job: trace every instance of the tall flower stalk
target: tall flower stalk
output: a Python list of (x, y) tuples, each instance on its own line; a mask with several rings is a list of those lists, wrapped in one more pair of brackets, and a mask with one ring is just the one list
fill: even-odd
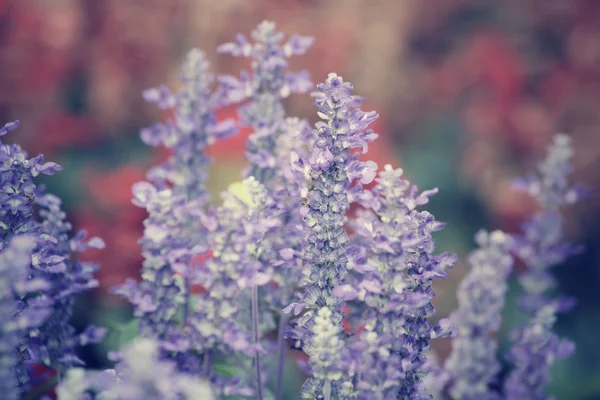
[(365, 327), (347, 343), (350, 350), (348, 357), (350, 380), (358, 399), (429, 399), (428, 394), (422, 391), (421, 378), (429, 372), (425, 362), (430, 339), (446, 336), (450, 333), (447, 321), (443, 320), (433, 326), (428, 320), (435, 311), (431, 303), (434, 293), (431, 284), (433, 280), (447, 276), (445, 270), (452, 267), (456, 259), (455, 255), (448, 253), (433, 255), (434, 243), (431, 233), (442, 229), (444, 224), (435, 220), (429, 212), (416, 210), (420, 206), (426, 204), (430, 196), (437, 193), (437, 189), (419, 192), (417, 187), (402, 178), (403, 171), (387, 165), (379, 174), (376, 186), (370, 192), (358, 186), (351, 193), (350, 199), (366, 207), (353, 224), (361, 240), (352, 251), (361, 255), (353, 266), (354, 280), (337, 288), (335, 292), (347, 301), (354, 300), (358, 308), (363, 310), (359, 320)]
[(139, 331), (142, 336), (163, 340), (167, 338), (180, 336), (187, 322), (190, 306), (190, 288), (188, 267), (193, 256), (207, 252), (206, 237), (207, 233), (190, 214), (191, 209), (204, 209), (209, 197), (206, 185), (210, 160), (204, 150), (216, 140), (230, 136), (237, 131), (230, 120), (217, 123), (214, 110), (218, 103), (210, 88), (214, 78), (208, 71), (208, 62), (200, 50), (195, 49), (189, 52), (182, 69), (181, 78), (182, 88), (174, 95), (164, 86), (144, 91), (143, 95), (146, 100), (162, 109), (174, 109), (174, 118), (164, 123), (159, 123), (141, 131), (141, 136), (144, 142), (152, 146), (164, 146), (172, 151), (171, 157), (162, 165), (152, 168), (148, 173), (149, 182), (142, 182), (134, 185), (134, 204), (147, 209), (150, 217), (144, 222), (145, 232), (141, 242), (145, 259), (142, 274), (142, 281), (138, 286), (132, 281), (114, 291), (128, 299), (135, 305), (135, 315), (140, 317)]
[(49, 244), (40, 250), (40, 255), (46, 259), (62, 260), (59, 268), (57, 264), (50, 270), (36, 270), (33, 275), (50, 283), (50, 287), (39, 291), (46, 302), (52, 303), (53, 313), (39, 329), (31, 330), (30, 349), (41, 362), (56, 369), (60, 376), (71, 366), (80, 366), (85, 364), (76, 354), (76, 347), (100, 342), (107, 332), (107, 328), (91, 325), (78, 335), (70, 322), (76, 298), (87, 291), (98, 287), (99, 283), (92, 275), (100, 268), (96, 263), (82, 262), (77, 259), (77, 254), (85, 251), (90, 248), (104, 249), (104, 242), (96, 236), (86, 240), (86, 231), (81, 231), (71, 236), (72, 225), (66, 220), (66, 214), (61, 208), (61, 199), (51, 194), (45, 194), (39, 189), (36, 194), (36, 201), (41, 219), (40, 230), (42, 234), (52, 238)]
[[(99, 237), (84, 241), (85, 232), (81, 232), (70, 238), (71, 225), (66, 221), (66, 215), (60, 208), (60, 199), (44, 192), (43, 188), (35, 186), (34, 179), (41, 174), (51, 175), (62, 168), (53, 162), (45, 162), (42, 154), (29, 160), (26, 153), (17, 145), (2, 145), (0, 151), (0, 252), (4, 249), (12, 239), (27, 234), (36, 241), (25, 275), (26, 283), (33, 290), (20, 294), (21, 290), (15, 287), (13, 291), (18, 314), (31, 320), (30, 324), (22, 322), (22, 341), (16, 350), (22, 359), (42, 363), (56, 370), (60, 374), (73, 365), (84, 365), (75, 353), (78, 346), (101, 341), (107, 329), (91, 326), (78, 335), (70, 323), (75, 297), (84, 292), (97, 286), (98, 282), (92, 276), (97, 269), (96, 265), (77, 261), (75, 254), (91, 247), (101, 248), (105, 245)], [(19, 384), (22, 391), (26, 390), (28, 378), (23, 364), (15, 366), (19, 378)], [(18, 120), (0, 128), (0, 137), (18, 127)]]
[(251, 34), (254, 43), (249, 42), (243, 34), (236, 35), (236, 42), (226, 43), (219, 46), (218, 52), (250, 58), (252, 71), (242, 71), (240, 78), (227, 75), (220, 76), (219, 80), (221, 84), (219, 92), (225, 104), (247, 102), (238, 108), (242, 126), (250, 126), (253, 131), (249, 138), (246, 150), (246, 155), (250, 164), (244, 176), (253, 176), (260, 182), (269, 186), (277, 173), (277, 168), (275, 156), (277, 140), (284, 128), (285, 118), (283, 100), (293, 93), (307, 93), (312, 87), (307, 71), (293, 72), (287, 70), (289, 57), (304, 54), (313, 42), (313, 38), (304, 36), (294, 35), (286, 43), (281, 44), (284, 38), (283, 33), (277, 31), (275, 23), (263, 20)]
[[(260, 256), (265, 248), (267, 233), (279, 228), (279, 220), (276, 216), (277, 206), (268, 195), (263, 185), (251, 177), (240, 183), (231, 185), (228, 191), (223, 193), (223, 204), (210, 214), (200, 214), (201, 219), (210, 232), (209, 244), (212, 251), (212, 257), (206, 260), (204, 268), (195, 269), (191, 282), (202, 284), (208, 291), (195, 298), (194, 311), (190, 316), (189, 346), (203, 354), (203, 362), (206, 366), (215, 355), (235, 356), (241, 354), (259, 359), (258, 355), (263, 349), (258, 339), (258, 324), (251, 324), (251, 330), (246, 323), (242, 312), (247, 310), (239, 305), (239, 297), (244, 293), (250, 292), (252, 301), (259, 300), (251, 293), (253, 288), (262, 286), (269, 282), (271, 272), (265, 269), (260, 260)], [(216, 374), (210, 373), (210, 366), (205, 370), (216, 385), (216, 393), (249, 395), (248, 390), (243, 380), (226, 382)], [(256, 385), (254, 393), (258, 396), (262, 391), (261, 372), (256, 361)], [(254, 312), (250, 317), (254, 321), (258, 316)]]
[[(297, 180), (289, 170), (289, 151), (306, 152), (305, 142), (294, 140), (305, 128), (305, 122), (294, 119), (285, 119), (283, 100), (293, 93), (306, 93), (312, 86), (306, 71), (294, 72), (288, 70), (288, 57), (304, 54), (313, 42), (313, 38), (295, 35), (283, 44), (284, 34), (277, 32), (274, 22), (264, 21), (250, 34), (254, 42), (249, 42), (244, 35), (238, 34), (235, 42), (220, 45), (218, 51), (251, 59), (251, 72), (243, 71), (239, 79), (232, 76), (220, 76), (220, 92), (225, 103), (243, 103), (238, 109), (241, 124), (252, 128), (253, 132), (249, 137), (245, 153), (250, 163), (244, 173), (245, 177), (253, 177), (263, 183), (280, 209), (281, 227), (267, 235), (265, 242), (270, 245), (261, 253), (260, 260), (267, 270), (275, 267), (268, 290), (263, 292), (262, 303), (258, 302), (258, 287), (252, 288), (252, 318), (253, 330), (258, 330), (259, 319), (266, 322), (272, 318), (272, 310), (265, 310), (267, 304), (274, 310), (280, 310), (290, 302), (293, 288), (287, 282), (297, 281), (299, 268), (299, 258), (293, 256), (293, 252), (300, 250), (298, 231), (299, 217), (297, 213), (300, 199), (298, 195)], [(281, 397), (283, 373), (284, 333), (288, 320), (285, 314), (277, 311), (279, 321), (277, 345), (278, 358), (276, 393), (276, 400)], [(256, 360), (257, 375), (260, 369)], [(257, 307), (263, 308), (260, 313)]]
[(544, 400), (548, 398), (545, 391), (549, 378), (549, 368), (555, 359), (568, 357), (574, 350), (574, 345), (570, 341), (560, 339), (552, 331), (556, 318), (556, 313), (569, 309), (572, 305), (572, 300), (563, 297), (555, 298), (550, 297), (552, 290), (556, 288), (556, 282), (550, 269), (563, 262), (570, 256), (578, 253), (581, 249), (566, 242), (564, 238), (563, 220), (560, 213), (560, 208), (565, 205), (574, 204), (586, 194), (582, 188), (570, 184), (569, 178), (573, 168), (571, 162), (573, 153), (570, 137), (560, 134), (554, 136), (546, 158), (538, 167), (538, 173), (517, 181), (517, 187), (526, 191), (538, 200), (542, 210), (523, 225), (523, 234), (515, 237), (514, 253), (528, 268), (518, 279), (524, 291), (519, 304), (522, 310), (530, 319), (526, 325), (514, 331), (513, 336), (514, 345), (507, 358), (515, 364), (515, 368), (509, 375), (504, 384), (505, 397), (510, 398), (526, 398), (534, 400)]
[(501, 399), (501, 395), (490, 387), (496, 380), (501, 367), (497, 357), (497, 340), (492, 336), (500, 329), (501, 315), (508, 286), (507, 280), (512, 271), (513, 261), (510, 251), (514, 243), (510, 236), (500, 231), (488, 232), (480, 231), (475, 238), (479, 248), (471, 253), (468, 258), (470, 269), (459, 285), (457, 292), (459, 309), (451, 315), (450, 319), (455, 330), (455, 335), (452, 340), (452, 353), (446, 361), (440, 380), (440, 386), (446, 386), (448, 393), (454, 398), (464, 400), (486, 399), (491, 400)]
[(361, 98), (352, 94), (353, 86), (332, 72), (325, 82), (317, 85), (318, 92), (313, 93), (318, 114), (323, 120), (315, 125), (314, 138), (310, 158), (304, 159), (295, 152), (291, 152), (291, 162), (295, 169), (304, 173), (310, 182), (306, 192), (306, 205), (301, 208), (306, 234), (303, 245), (303, 258), (305, 263), (303, 292), (300, 296), (300, 303), (289, 305), (288, 310), (295, 309), (295, 314), (305, 308), (304, 314), (298, 321), (292, 336), (309, 356), (312, 377), (304, 383), (301, 398), (336, 398), (340, 390), (344, 369), (342, 361), (345, 339), (343, 335), (342, 316), (343, 300), (334, 294), (334, 290), (341, 285), (347, 273), (346, 268), (348, 261), (346, 254), (348, 235), (344, 229), (345, 213), (349, 207), (347, 192), (356, 178), (363, 183), (370, 183), (375, 176), (376, 164), (372, 162), (365, 163), (358, 160), (358, 156), (350, 154), (350, 149), (357, 147), (365, 149), (368, 143), (378, 136), (365, 129), (378, 117), (375, 112), (362, 112), (359, 107)]
[(28, 379), (23, 365), (27, 358), (26, 339), (25, 334), (28, 329), (37, 327), (47, 318), (51, 311), (47, 308), (42, 311), (25, 308), (20, 299), (30, 292), (34, 292), (41, 288), (48, 287), (48, 283), (42, 280), (28, 281), (29, 267), (31, 263), (31, 257), (36, 244), (35, 237), (22, 235), (14, 237), (0, 253), (0, 317), (2, 322), (0, 326), (0, 388), (3, 398), (7, 400), (16, 400), (21, 398), (21, 394)]

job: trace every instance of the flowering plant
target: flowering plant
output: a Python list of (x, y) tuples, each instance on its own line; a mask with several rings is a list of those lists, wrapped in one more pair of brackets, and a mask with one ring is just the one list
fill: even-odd
[[(433, 280), (445, 278), (458, 257), (450, 253), (436, 254), (433, 234), (445, 226), (423, 208), (438, 189), (421, 191), (403, 177), (403, 170), (358, 159), (379, 136), (368, 128), (379, 115), (361, 110), (362, 97), (353, 94), (353, 85), (332, 72), (312, 95), (319, 120), (312, 130), (306, 121), (286, 116), (283, 100), (293, 93), (304, 93), (312, 88), (307, 72), (289, 72), (287, 58), (307, 52), (313, 38), (293, 36), (286, 41), (271, 22), (262, 22), (252, 33), (253, 42), (238, 34), (235, 42), (222, 45), (218, 51), (251, 59), (251, 71), (215, 79), (201, 50), (188, 53), (181, 77), (182, 88), (175, 94), (164, 86), (143, 92), (144, 99), (163, 109), (173, 109), (172, 119), (142, 130), (141, 137), (147, 145), (168, 147), (172, 155), (165, 163), (148, 171), (147, 180), (133, 185), (133, 203), (148, 212), (141, 243), (144, 260), (140, 282), (130, 280), (112, 290), (132, 303), (138, 338), (109, 355), (117, 366), (104, 372), (84, 370), (75, 347), (101, 340), (107, 329), (92, 326), (77, 335), (69, 323), (75, 296), (97, 285), (92, 275), (97, 266), (77, 261), (76, 253), (91, 247), (104, 247), (99, 237), (84, 241), (85, 233), (71, 234), (59, 199), (36, 186), (33, 179), (41, 173), (51, 174), (60, 169), (55, 163), (44, 163), (42, 155), (30, 160), (17, 145), (3, 145), (0, 152), (0, 310), (3, 314), (0, 374), (6, 399), (17, 399), (29, 389), (27, 366), (34, 362), (53, 368), (58, 374), (57, 396), (62, 400), (97, 399), (134, 400), (141, 399), (284, 398), (283, 377), (287, 346), (308, 356), (297, 361), (307, 376), (299, 397), (306, 399), (431, 399), (434, 393), (456, 399), (544, 399), (550, 363), (573, 352), (573, 345), (552, 333), (555, 314), (573, 305), (569, 299), (550, 298), (547, 291), (555, 285), (550, 268), (581, 249), (564, 243), (559, 207), (579, 200), (584, 192), (568, 183), (572, 153), (568, 136), (557, 135), (537, 176), (517, 182), (539, 200), (543, 210), (524, 225), (522, 234), (480, 231), (475, 238), (479, 247), (468, 258), (471, 269), (458, 289), (459, 309), (449, 318), (433, 322)], [(245, 152), (249, 163), (242, 180), (221, 194), (221, 205), (211, 203), (206, 185), (210, 160), (205, 149), (214, 142), (235, 135), (240, 126), (252, 129)], [(524, 289), (521, 305), (530, 322), (516, 330), (508, 359), (515, 365), (502, 385), (494, 385), (500, 371), (493, 334), (498, 330), (508, 280), (516, 257), (529, 267), (519, 279)], [(430, 354), (430, 340), (452, 335), (453, 352), (442, 366)], [(239, 121), (217, 121), (216, 110), (238, 104)], [(0, 129), (0, 137), (18, 125), (11, 122)], [(353, 203), (360, 207), (355, 214), (347, 213)]]

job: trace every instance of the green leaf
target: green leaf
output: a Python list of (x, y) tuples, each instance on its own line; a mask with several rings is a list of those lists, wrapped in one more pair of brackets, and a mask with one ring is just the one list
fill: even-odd
[(138, 336), (138, 331), (139, 319), (135, 318), (129, 322), (120, 326), (118, 329), (118, 348), (120, 349), (124, 347), (128, 343)]
[(213, 372), (226, 377), (230, 378), (238, 376), (244, 376), (246, 373), (244, 369), (238, 366), (229, 364), (221, 363), (213, 364), (212, 368)]

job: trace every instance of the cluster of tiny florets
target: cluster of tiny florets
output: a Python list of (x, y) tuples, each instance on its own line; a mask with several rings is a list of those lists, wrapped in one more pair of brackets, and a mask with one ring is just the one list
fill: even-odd
[[(145, 101), (172, 112), (167, 120), (143, 129), (140, 136), (147, 145), (169, 149), (170, 158), (149, 170), (145, 181), (133, 185), (133, 203), (147, 211), (141, 246), (144, 260), (139, 281), (130, 279), (112, 291), (130, 301), (138, 336), (108, 357), (116, 366), (104, 371), (85, 371), (77, 347), (101, 341), (108, 329), (92, 325), (78, 333), (69, 322), (77, 296), (99, 285), (93, 276), (99, 266), (77, 260), (77, 252), (105, 247), (100, 238), (87, 239), (84, 231), (73, 234), (59, 198), (35, 185), (39, 174), (51, 175), (62, 168), (38, 156), (30, 159), (20, 146), (0, 144), (0, 359), (0, 389), (4, 399), (17, 400), (30, 389), (28, 367), (37, 362), (58, 371), (57, 397), (62, 400), (188, 400), (226, 398), (282, 399), (286, 352), (303, 351), (308, 359), (297, 363), (307, 376), (298, 397), (313, 400), (430, 400), (435, 392), (458, 400), (545, 399), (551, 363), (573, 352), (573, 344), (552, 332), (558, 314), (573, 305), (571, 299), (549, 296), (556, 285), (551, 269), (581, 249), (566, 242), (560, 208), (582, 199), (584, 190), (570, 184), (572, 150), (569, 136), (557, 135), (537, 173), (516, 183), (539, 201), (542, 210), (523, 225), (519, 234), (480, 230), (475, 239), (478, 248), (468, 256), (469, 270), (458, 288), (458, 309), (447, 319), (435, 320), (433, 281), (447, 277), (458, 257), (450, 252), (437, 253), (434, 235), (446, 226), (424, 208), (438, 189), (420, 190), (389, 164), (380, 171), (377, 163), (359, 158), (379, 135), (368, 128), (379, 114), (361, 110), (362, 97), (353, 94), (354, 86), (333, 72), (312, 93), (318, 121), (311, 130), (308, 121), (286, 115), (285, 98), (313, 89), (307, 71), (289, 71), (288, 58), (306, 54), (314, 39), (296, 35), (286, 39), (273, 22), (263, 21), (247, 39), (243, 34), (218, 48), (218, 52), (249, 59), (251, 68), (238, 76), (211, 74), (205, 54), (195, 48), (186, 56), (177, 93), (163, 86), (143, 91)], [(246, 150), (248, 165), (240, 179), (221, 194), (219, 203), (212, 203), (207, 184), (210, 161), (206, 149), (212, 144), (237, 133), (239, 128), (251, 128)], [(511, 365), (503, 382), (499, 382), (501, 367), (495, 335), (500, 329), (502, 308), (516, 258), (528, 267), (518, 278), (524, 292), (518, 304), (529, 320), (513, 332), (512, 345), (505, 358)], [(431, 349), (431, 340), (452, 336), (452, 353), (440, 364)], [(218, 109), (236, 105), (239, 120), (217, 120)], [(0, 137), (18, 127), (18, 121), (0, 127)]]

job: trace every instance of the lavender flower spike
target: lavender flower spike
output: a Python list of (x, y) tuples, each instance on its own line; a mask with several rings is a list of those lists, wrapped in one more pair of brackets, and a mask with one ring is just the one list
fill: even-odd
[(312, 87), (307, 71), (293, 72), (288, 70), (288, 57), (304, 54), (313, 42), (313, 38), (295, 35), (282, 45), (284, 34), (276, 31), (275, 23), (270, 21), (262, 21), (251, 34), (255, 42), (250, 44), (244, 35), (238, 34), (235, 43), (226, 43), (218, 47), (218, 52), (252, 58), (252, 73), (242, 71), (240, 78), (229, 76), (219, 76), (221, 85), (218, 92), (224, 104), (238, 103), (248, 99), (252, 100), (238, 109), (242, 124), (254, 128), (246, 149), (246, 155), (251, 164), (244, 176), (253, 176), (262, 183), (268, 185), (277, 172), (275, 161), (276, 142), (284, 127), (284, 112), (282, 100), (294, 93), (307, 93)]
[(355, 220), (357, 254), (364, 254), (358, 257), (352, 269), (356, 278), (352, 283), (339, 286), (333, 291), (347, 300), (355, 300), (351, 305), (362, 311), (360, 321), (366, 327), (349, 341), (350, 350), (349, 369), (358, 399), (429, 399), (428, 395), (422, 390), (421, 377), (429, 372), (425, 354), (429, 347), (429, 340), (449, 334), (446, 320), (434, 326), (427, 320), (435, 311), (431, 303), (434, 293), (431, 287), (431, 280), (446, 277), (445, 269), (452, 267), (456, 259), (455, 255), (447, 253), (433, 256), (434, 244), (431, 233), (444, 227), (427, 211), (416, 211), (418, 206), (426, 204), (430, 196), (436, 193), (437, 189), (419, 192), (417, 187), (402, 178), (403, 171), (387, 165), (376, 180), (377, 184), (371, 192), (358, 186), (348, 195), (352, 200), (360, 202), (367, 209)]
[(317, 85), (318, 92), (313, 93), (318, 114), (324, 121), (315, 124), (315, 139), (310, 157), (307, 161), (294, 152), (291, 156), (292, 164), (296, 170), (303, 172), (310, 181), (306, 198), (307, 206), (300, 208), (307, 231), (304, 246), (304, 259), (306, 267), (304, 271), (304, 292), (301, 296), (301, 307), (306, 308), (306, 312), (300, 319), (293, 336), (309, 355), (313, 376), (303, 387), (302, 398), (316, 399), (317, 393), (334, 394), (339, 391), (344, 369), (342, 362), (342, 314), (343, 300), (334, 294), (335, 288), (341, 285), (347, 273), (346, 268), (348, 261), (345, 247), (349, 237), (344, 229), (345, 213), (349, 207), (347, 192), (356, 177), (366, 184), (375, 177), (376, 164), (372, 162), (365, 163), (357, 160), (357, 155), (349, 154), (352, 147), (366, 147), (366, 143), (378, 137), (370, 131), (363, 132), (378, 116), (375, 112), (365, 113), (358, 108), (361, 99), (351, 94), (353, 86), (332, 72), (324, 83)]
[[(224, 103), (236, 103), (244, 101), (238, 108), (241, 124), (253, 128), (246, 147), (246, 155), (250, 164), (243, 174), (247, 177), (253, 176), (264, 185), (281, 211), (278, 215), (283, 225), (268, 235), (264, 241), (270, 245), (264, 247), (259, 260), (264, 266), (274, 266), (270, 289), (261, 293), (258, 314), (266, 331), (273, 320), (279, 319), (278, 340), (279, 365), (277, 369), (276, 400), (281, 398), (283, 372), (284, 334), (288, 324), (288, 317), (280, 312), (274, 314), (271, 310), (281, 310), (289, 303), (296, 287), (289, 282), (298, 282), (301, 269), (301, 257), (294, 257), (295, 252), (301, 253), (301, 222), (298, 213), (300, 198), (297, 187), (306, 185), (290, 171), (289, 158), (290, 151), (305, 154), (308, 148), (307, 141), (299, 135), (308, 124), (304, 121), (285, 117), (283, 100), (292, 93), (303, 93), (309, 91), (313, 86), (306, 71), (294, 72), (288, 70), (288, 59), (295, 55), (304, 54), (312, 43), (313, 38), (295, 35), (286, 41), (273, 22), (265, 21), (258, 25), (251, 35), (253, 40), (249, 42), (243, 35), (238, 35), (235, 43), (226, 43), (219, 47), (219, 51), (252, 59), (251, 72), (242, 71), (240, 79), (229, 76), (220, 76), (220, 93)], [(246, 298), (240, 296), (241, 305), (250, 303)], [(284, 259), (282, 253), (288, 255)]]
[(515, 182), (517, 189), (526, 190), (536, 198), (542, 207), (541, 211), (523, 225), (523, 234), (515, 237), (516, 241), (514, 249), (515, 255), (527, 265), (527, 270), (518, 278), (525, 292), (520, 302), (522, 309), (531, 315), (550, 301), (547, 297), (547, 292), (557, 285), (551, 272), (551, 268), (565, 261), (568, 257), (581, 251), (580, 247), (564, 242), (563, 219), (559, 212), (559, 208), (566, 205), (573, 204), (582, 199), (587, 193), (581, 187), (569, 184), (569, 176), (572, 171), (571, 159), (573, 155), (570, 138), (562, 133), (554, 136), (546, 158), (539, 166), (537, 175), (532, 175), (524, 179), (520, 179)]
[(446, 361), (441, 378), (452, 398), (464, 400), (493, 400), (500, 399), (500, 394), (490, 389), (490, 385), (500, 370), (500, 365), (496, 358), (497, 342), (491, 335), (499, 330), (501, 319), (501, 312), (504, 305), (504, 298), (508, 288), (507, 279), (512, 270), (513, 259), (509, 251), (512, 246), (512, 238), (501, 231), (488, 232), (480, 231), (475, 238), (479, 248), (471, 253), (468, 260), (471, 268), (457, 289), (459, 309), (450, 316), (455, 333), (452, 342), (452, 353)]
[(172, 151), (172, 156), (162, 165), (152, 168), (148, 173), (148, 179), (160, 189), (167, 185), (173, 188), (176, 195), (185, 195), (189, 201), (196, 200), (203, 206), (209, 199), (209, 193), (206, 187), (208, 176), (208, 166), (211, 160), (205, 153), (206, 148), (217, 140), (226, 138), (236, 133), (237, 129), (232, 120), (226, 120), (218, 124), (214, 110), (218, 106), (216, 97), (212, 95), (211, 85), (215, 78), (208, 70), (209, 64), (204, 53), (198, 49), (193, 49), (188, 53), (182, 68), (181, 79), (182, 87), (174, 94), (165, 86), (145, 90), (142, 95), (146, 101), (154, 104), (163, 109), (174, 109), (174, 118), (166, 123), (158, 123), (142, 130), (140, 136), (145, 143), (153, 147), (164, 146)]
[(30, 236), (17, 236), (12, 239), (7, 247), (0, 252), (0, 318), (2, 322), (0, 326), (0, 391), (4, 400), (16, 400), (21, 398), (21, 388), (28, 379), (23, 367), (23, 361), (27, 354), (23, 347), (26, 343), (23, 332), (30, 328), (39, 326), (49, 314), (48, 310), (23, 309), (23, 303), (19, 299), (27, 294), (48, 286), (47, 282), (40, 280), (28, 280), (31, 256), (36, 244), (35, 238)]
[(526, 399), (537, 400), (547, 400), (552, 399), (544, 392), (550, 379), (550, 367), (555, 360), (569, 357), (575, 350), (574, 344), (568, 340), (560, 339), (552, 331), (556, 319), (556, 315), (559, 304), (555, 303), (546, 305), (539, 309), (529, 323), (524, 327), (514, 332), (513, 337), (515, 344), (508, 355), (508, 359), (515, 364), (516, 368), (510, 373), (504, 384), (505, 399), (510, 400)]
[[(230, 136), (238, 131), (230, 119), (217, 124), (214, 110), (218, 105), (210, 87), (215, 77), (208, 72), (208, 63), (203, 52), (194, 48), (187, 55), (181, 76), (182, 88), (174, 95), (164, 86), (144, 91), (143, 95), (146, 100), (164, 109), (174, 108), (174, 118), (166, 123), (159, 123), (141, 131), (142, 141), (152, 146), (164, 146), (172, 151), (172, 156), (163, 164), (150, 170), (147, 175), (150, 182), (140, 182), (133, 186), (134, 204), (147, 209), (149, 216), (144, 223), (146, 228), (141, 242), (145, 259), (142, 274), (142, 281), (139, 285), (131, 281), (113, 291), (129, 299), (136, 306), (135, 315), (141, 318), (139, 329), (140, 335), (162, 340), (168, 335), (181, 337), (180, 330), (187, 320), (190, 306), (189, 279), (188, 267), (193, 256), (207, 252), (207, 230), (198, 228), (198, 222), (189, 214), (190, 209), (202, 210), (210, 198), (206, 184), (210, 159), (204, 150), (216, 140)], [(177, 320), (179, 310), (183, 311), (181, 321)]]
[(90, 248), (104, 249), (104, 242), (96, 236), (85, 241), (86, 231), (80, 231), (71, 237), (71, 225), (66, 219), (66, 214), (61, 208), (61, 200), (54, 195), (44, 194), (40, 189), (36, 195), (36, 203), (40, 209), (39, 213), (42, 219), (40, 232), (53, 238), (52, 242), (41, 248), (40, 253), (44, 258), (61, 260), (61, 268), (38, 269), (34, 271), (34, 275), (50, 283), (50, 287), (40, 291), (46, 300), (52, 302), (53, 313), (41, 327), (30, 332), (30, 351), (45, 364), (51, 366), (61, 374), (70, 366), (85, 364), (75, 354), (77, 346), (100, 342), (108, 331), (105, 327), (89, 326), (82, 334), (76, 334), (75, 329), (70, 322), (75, 301), (77, 296), (98, 286), (98, 281), (92, 276), (98, 269), (97, 264), (80, 262), (76, 258), (76, 254)]
[(550, 366), (555, 359), (567, 357), (574, 349), (573, 344), (565, 340), (560, 340), (552, 331), (557, 312), (565, 311), (573, 305), (572, 299), (560, 298), (554, 299), (550, 298), (548, 292), (557, 285), (550, 269), (563, 262), (570, 256), (580, 252), (581, 248), (565, 242), (564, 237), (563, 221), (558, 209), (562, 206), (575, 203), (584, 197), (585, 191), (569, 183), (569, 176), (572, 171), (571, 159), (573, 154), (570, 137), (560, 134), (554, 137), (546, 158), (538, 168), (538, 174), (517, 182), (519, 187), (526, 189), (538, 200), (543, 210), (523, 225), (523, 236), (516, 236), (513, 251), (527, 266), (527, 270), (518, 278), (524, 292), (520, 300), (520, 308), (532, 318), (527, 325), (513, 332), (514, 345), (508, 357), (516, 366), (505, 382), (504, 390), (509, 399), (526, 398), (534, 400), (548, 399), (544, 392), (548, 379)]

